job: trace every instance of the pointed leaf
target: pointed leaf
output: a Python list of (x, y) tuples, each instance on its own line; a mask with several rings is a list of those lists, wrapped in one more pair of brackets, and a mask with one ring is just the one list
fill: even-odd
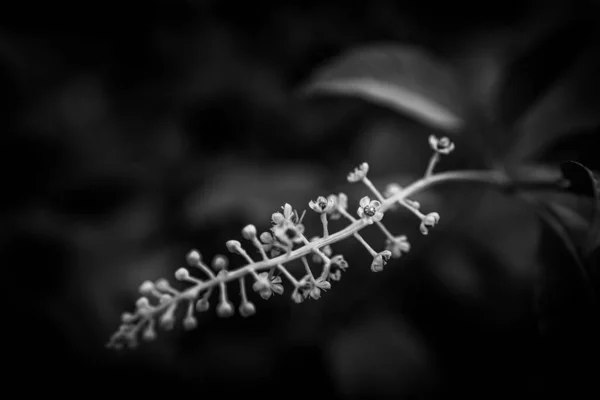
[(567, 183), (564, 193), (554, 194), (545, 193), (542, 197), (536, 194), (523, 194), (523, 197), (534, 204), (539, 215), (544, 221), (563, 241), (564, 245), (569, 252), (585, 276), (589, 271), (588, 266), (592, 252), (599, 245), (600, 219), (600, 196), (598, 182), (592, 171), (581, 164), (573, 161), (561, 164), (561, 171), (564, 179)]
[(591, 47), (578, 57), (574, 65), (527, 111), (514, 127), (513, 132), (519, 135), (518, 140), (511, 144), (507, 157), (513, 164), (540, 157), (558, 142), (583, 131), (597, 129), (600, 124), (600, 95), (600, 60), (597, 56), (597, 50)]
[(573, 64), (575, 60), (588, 43), (593, 26), (592, 22), (585, 23), (575, 20), (550, 31), (534, 42), (531, 46), (527, 46), (513, 59), (504, 75), (503, 84), (497, 100), (496, 114), (505, 127), (510, 127), (522, 117), (557, 81)]
[(394, 45), (381, 45), (381, 46), (361, 48), (348, 52), (317, 70), (309, 80), (301, 89), (301, 93), (305, 95), (325, 94), (354, 96), (393, 109), (418, 120), (433, 128), (449, 131), (458, 131), (464, 126), (464, 100), (460, 84), (451, 68), (422, 49), (414, 47)]

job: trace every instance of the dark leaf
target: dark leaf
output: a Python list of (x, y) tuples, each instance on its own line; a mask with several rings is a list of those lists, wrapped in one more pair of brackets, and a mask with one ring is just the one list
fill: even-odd
[(593, 173), (580, 163), (569, 161), (560, 165), (563, 178), (568, 181), (565, 192), (557, 195), (547, 194), (543, 196), (527, 194), (523, 196), (533, 204), (537, 213), (544, 223), (541, 246), (540, 250), (543, 264), (540, 274), (540, 284), (537, 296), (537, 305), (540, 321), (540, 329), (543, 333), (557, 329), (563, 330), (567, 327), (574, 329), (586, 324), (586, 319), (592, 318), (597, 302), (596, 285), (594, 281), (594, 251), (598, 244), (599, 206), (598, 183)]
[(509, 163), (518, 163), (540, 157), (558, 142), (583, 131), (597, 130), (600, 125), (600, 77), (600, 61), (596, 44), (596, 49), (591, 46), (582, 54), (578, 57), (574, 65), (556, 83), (512, 128), (515, 134), (519, 134), (518, 141), (509, 144), (506, 158)]
[(589, 221), (589, 229), (588, 234), (583, 243), (585, 253), (591, 253), (595, 247), (599, 246), (600, 226), (600, 183), (592, 171), (580, 163), (573, 161), (569, 161), (561, 164), (561, 170), (565, 179), (569, 182), (567, 189), (570, 193), (591, 198), (592, 209), (587, 221)]
[(317, 70), (312, 77), (301, 89), (301, 93), (307, 95), (322, 94), (355, 96), (391, 108), (418, 120), (434, 128), (449, 131), (458, 131), (464, 126), (464, 96), (461, 90), (461, 86), (451, 68), (422, 49), (414, 47), (395, 45), (382, 45), (374, 47), (359, 48), (344, 54), (335, 60)]
[(598, 304), (588, 275), (582, 274), (581, 261), (573, 257), (574, 249), (565, 246), (567, 233), (561, 230), (559, 222), (547, 217), (543, 220), (550, 224), (542, 230), (540, 253), (541, 263), (536, 284), (535, 308), (544, 352), (547, 356), (543, 361), (546, 376), (560, 379), (563, 382), (576, 382), (580, 385), (590, 383), (594, 375), (589, 367), (597, 362), (599, 317)]
[(594, 248), (599, 245), (600, 219), (600, 197), (598, 181), (593, 172), (578, 162), (570, 161), (561, 164), (560, 168), (562, 175), (562, 179), (566, 182), (562, 193), (521, 193), (522, 197), (535, 205), (539, 215), (565, 241), (565, 245), (573, 255), (575, 261), (579, 260), (582, 265), (586, 264)]
[(569, 184), (567, 190), (572, 193), (591, 197), (598, 200), (598, 182), (592, 171), (580, 163), (573, 161), (564, 162), (560, 167), (564, 178), (568, 180)]
[(504, 83), (497, 99), (496, 113), (505, 128), (512, 127), (554, 84), (570, 67), (589, 41), (593, 27), (592, 21), (574, 20), (553, 30), (534, 42), (532, 46), (526, 46), (521, 53), (516, 56), (505, 73)]

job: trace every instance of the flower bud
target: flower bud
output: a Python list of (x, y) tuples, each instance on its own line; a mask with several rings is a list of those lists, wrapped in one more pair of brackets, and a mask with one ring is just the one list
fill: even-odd
[(249, 302), (244, 302), (240, 305), (239, 310), (239, 312), (242, 317), (246, 318), (251, 316), (255, 314), (256, 313), (256, 309), (253, 303)]
[(140, 285), (139, 290), (140, 294), (145, 295), (151, 294), (154, 290), (155, 287), (153, 282), (152, 282), (148, 280), (146, 281), (145, 281)]
[(228, 250), (232, 253), (234, 253), (239, 254), (241, 249), (241, 243), (238, 241), (234, 240), (230, 240), (226, 242), (226, 246)]
[(212, 263), (212, 267), (217, 271), (224, 270), (227, 268), (228, 264), (228, 260), (225, 256), (221, 255), (216, 255), (213, 259)]
[(184, 329), (189, 331), (195, 329), (197, 326), (197, 320), (194, 316), (190, 315), (185, 317), (182, 324)]
[(146, 309), (150, 307), (150, 305), (149, 301), (147, 297), (140, 297), (136, 302), (136, 307), (139, 309)]
[(245, 239), (249, 240), (253, 240), (257, 235), (257, 231), (255, 226), (250, 224), (245, 227), (244, 227), (242, 231), (242, 235)]
[(202, 298), (198, 300), (196, 304), (196, 310), (199, 312), (205, 312), (209, 309), (210, 305), (209, 301), (207, 299), (203, 298)]
[(233, 316), (234, 312), (234, 309), (232, 304), (228, 301), (223, 301), (218, 304), (217, 309), (217, 314), (219, 317), (226, 318)]
[(142, 339), (145, 341), (149, 342), (155, 340), (157, 336), (155, 329), (153, 325), (148, 325), (144, 330), (142, 333)]
[(201, 260), (201, 255), (198, 251), (194, 249), (189, 252), (186, 256), (186, 261), (189, 266), (196, 266)]
[(185, 268), (179, 268), (175, 273), (175, 278), (180, 281), (186, 280), (189, 279), (190, 275), (188, 270)]

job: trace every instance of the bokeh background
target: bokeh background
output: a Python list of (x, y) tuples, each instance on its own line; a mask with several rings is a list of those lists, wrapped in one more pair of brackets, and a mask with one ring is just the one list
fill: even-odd
[[(118, 325), (121, 312), (132, 309), (141, 281), (172, 276), (190, 248), (198, 248), (206, 259), (225, 251), (225, 240), (241, 238), (240, 229), (250, 222), (267, 231), (271, 214), (287, 202), (302, 212), (317, 195), (345, 191), (354, 208), (365, 189), (344, 182), (347, 172), (362, 161), (370, 162), (372, 180), (382, 188), (389, 182), (408, 183), (423, 174), (429, 158), (427, 135), (443, 133), (409, 117), (357, 99), (336, 97), (302, 98), (294, 94), (315, 68), (347, 50), (372, 43), (393, 42), (418, 46), (453, 66), (465, 84), (464, 94), (474, 105), (468, 113), (469, 128), (452, 136), (458, 148), (439, 168), (481, 168), (498, 160), (488, 144), (518, 142), (515, 160), (578, 160), (600, 170), (597, 147), (599, 94), (597, 23), (598, 1), (397, 2), (381, 0), (354, 4), (333, 1), (270, 4), (223, 1), (151, 1), (129, 8), (96, 2), (5, 12), (0, 19), (0, 97), (3, 101), (0, 140), (1, 208), (0, 237), (4, 300), (4, 364), (17, 390), (60, 394), (155, 395), (163, 390), (171, 395), (354, 398), (446, 398), (450, 396), (488, 398), (589, 389), (595, 367), (586, 363), (586, 333), (569, 324), (561, 340), (549, 346), (540, 336), (534, 303), (539, 270), (545, 264), (572, 265), (557, 239), (545, 231), (530, 206), (502, 194), (462, 185), (444, 186), (417, 197), (425, 210), (441, 213), (441, 223), (427, 238), (418, 233), (418, 221), (405, 211), (385, 219), (392, 232), (408, 235), (413, 247), (410, 255), (390, 263), (380, 275), (369, 272), (370, 256), (351, 239), (333, 247), (350, 262), (350, 269), (321, 300), (295, 305), (286, 294), (266, 301), (253, 297), (259, 313), (254, 318), (218, 320), (212, 311), (202, 316), (197, 331), (161, 333), (157, 342), (119, 353), (104, 349), (105, 341)], [(319, 234), (319, 218), (309, 213), (305, 220), (309, 234)], [(370, 228), (363, 235), (374, 246), (384, 245), (380, 233)], [(501, 122), (512, 118), (521, 109), (520, 127), (509, 132)], [(508, 75), (501, 97), (492, 89)], [(498, 101), (506, 112), (499, 117), (492, 112)]]

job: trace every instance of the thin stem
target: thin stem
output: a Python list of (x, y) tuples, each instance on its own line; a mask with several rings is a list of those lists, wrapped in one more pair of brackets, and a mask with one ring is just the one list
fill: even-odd
[(436, 165), (439, 161), (440, 160), (440, 156), (438, 152), (434, 152), (430, 159), (427, 169), (425, 173), (424, 178), (426, 178), (430, 177), (433, 173), (434, 169)]
[(305, 267), (306, 272), (311, 278), (313, 282), (315, 279), (313, 274), (311, 270), (307, 260), (306, 257), (302, 257), (301, 260)]
[(252, 240), (252, 241), (254, 245), (259, 251), (264, 261), (269, 259), (264, 249), (262, 244), (258, 239), (257, 237), (253, 237)]
[(276, 267), (282, 272), (284, 276), (286, 276), (295, 287), (298, 287), (299, 283), (289, 272), (282, 264), (278, 264)]
[(215, 275), (214, 274), (210, 269), (210, 268), (200, 261), (199, 261), (193, 265), (200, 269), (205, 273), (212, 279), (215, 279)]
[(248, 302), (245, 284), (245, 276), (241, 276), (239, 280), (240, 288), (240, 293), (242, 301), (244, 304)]
[(364, 184), (368, 187), (377, 198), (380, 202), (382, 202), (386, 199), (385, 198), (367, 177), (365, 177), (362, 180)]
[[(319, 248), (314, 248), (312, 251), (321, 257), (324, 263), (330, 262), (329, 256), (328, 258)], [(300, 234), (300, 236), (303, 242), (307, 245), (311, 243), (303, 234)]]
[[(377, 252), (375, 252), (372, 248), (358, 233), (354, 233), (353, 235), (367, 250), (374, 258), (377, 254)], [(355, 223), (357, 220), (349, 214), (346, 210), (340, 208), (339, 212), (346, 218)]]
[(390, 233), (388, 229), (379, 221), (375, 221), (377, 225), (387, 238), (393, 241), (395, 240), (394, 236)]
[(362, 238), (362, 236), (357, 233), (356, 232), (353, 236), (360, 242), (373, 257), (377, 256), (378, 253), (374, 251), (372, 247)]
[(425, 215), (422, 213), (416, 208), (408, 203), (404, 200), (400, 200), (399, 203), (400, 204), (413, 213), (420, 219), (423, 220), (421, 219), (425, 218)]
[(323, 237), (327, 237), (329, 236), (328, 229), (328, 225), (327, 214), (324, 212), (320, 214), (320, 218), (322, 223), (323, 229)]

